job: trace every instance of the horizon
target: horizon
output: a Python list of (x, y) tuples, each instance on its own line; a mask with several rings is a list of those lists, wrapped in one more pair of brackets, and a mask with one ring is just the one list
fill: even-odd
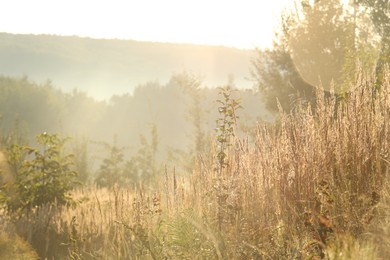
[(181, 42), (157, 41), (149, 40), (151, 41), (144, 40), (140, 40), (124, 38), (103, 38), (87, 36), (73, 35), (49, 34), (51, 33), (14, 33), (10, 32), (0, 31), (0, 34), (5, 34), (17, 36), (34, 36), (41, 37), (39, 36), (60, 37), (67, 37), (71, 38), (73, 37), (81, 39), (94, 40), (120, 41), (127, 41), (141, 43), (151, 43), (161, 44), (184, 45), (202, 46), (206, 47), (227, 48), (228, 48), (240, 50), (245, 51), (251, 51), (254, 49), (252, 48), (241, 48), (233, 46), (220, 45), (216, 45), (197, 43)]
[(275, 30), (279, 27), (281, 12), (291, 4), (293, 0), (282, 0), (260, 3), (255, 0), (209, 1), (203, 0), (182, 2), (177, 0), (158, 1), (152, 0), (140, 1), (108, 0), (79, 2), (75, 0), (60, 3), (48, 0), (38, 0), (33, 2), (25, 0), (14, 0), (3, 3), (3, 10), (8, 10), (0, 16), (0, 31), (12, 34), (52, 35), (61, 36), (77, 36), (82, 38), (130, 40), (144, 42), (153, 42), (187, 44), (231, 47), (240, 49), (271, 48)]
[(99, 100), (108, 100), (114, 95), (121, 95), (125, 93), (132, 93), (135, 88), (152, 81), (163, 83), (169, 82), (172, 76), (183, 72), (187, 72), (200, 78), (204, 86), (214, 87), (225, 83), (230, 75), (234, 77), (237, 86), (245, 88), (252, 88), (252, 82), (248, 79), (250, 60), (256, 50), (243, 50), (232, 47), (189, 44), (150, 42), (144, 42), (133, 40), (82, 38), (78, 36), (63, 36), (43, 34), (18, 34), (0, 33), (1, 56), (0, 69), (2, 74), (15, 77), (26, 76), (35, 82), (44, 83), (49, 79), (53, 85), (62, 90), (68, 91), (74, 89), (78, 89)]

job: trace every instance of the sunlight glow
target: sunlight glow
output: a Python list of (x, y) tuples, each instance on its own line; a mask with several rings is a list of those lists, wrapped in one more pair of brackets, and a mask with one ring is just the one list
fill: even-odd
[(4, 0), (1, 5), (0, 16), (0, 32), (38, 34), (75, 35), (96, 38), (115, 38), (148, 41), (188, 43), (215, 45), (221, 45), (240, 48), (267, 47), (271, 46), (275, 28), (278, 24), (282, 8), (287, 6), (292, 0), (261, 1), (257, 0), (130, 0), (34, 0)]

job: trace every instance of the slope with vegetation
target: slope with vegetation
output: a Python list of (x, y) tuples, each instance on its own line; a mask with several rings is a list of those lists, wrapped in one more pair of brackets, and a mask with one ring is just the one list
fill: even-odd
[(110, 40), (48, 35), (20, 35), (0, 33), (0, 74), (18, 77), (27, 75), (34, 81), (43, 82), (49, 79), (64, 91), (69, 92), (74, 88), (87, 93), (100, 100), (108, 99), (115, 94), (131, 93), (138, 84), (153, 80), (168, 81), (171, 75), (185, 70), (191, 71), (204, 79), (204, 83), (209, 86), (213, 86), (222, 83), (229, 74), (234, 75), (238, 84), (244, 88), (249, 88), (253, 85), (246, 79), (249, 74), (247, 70), (254, 50), (245, 50), (223, 47), (182, 44), (143, 42), (114, 39)]

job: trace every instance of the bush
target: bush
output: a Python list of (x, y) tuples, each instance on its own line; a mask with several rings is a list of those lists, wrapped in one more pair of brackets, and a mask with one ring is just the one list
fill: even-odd
[(36, 208), (46, 205), (51, 205), (62, 206), (74, 203), (69, 193), (78, 183), (76, 180), (76, 172), (72, 170), (73, 158), (72, 154), (63, 155), (63, 147), (67, 139), (62, 139), (56, 134), (52, 135), (44, 133), (37, 136), (37, 143), (43, 146), (41, 150), (26, 146), (12, 145), (8, 152), (9, 163), (14, 175), (14, 180), (10, 183), (5, 184), (1, 189), (1, 201), (5, 204), (6, 208), (9, 212), (27, 213)]

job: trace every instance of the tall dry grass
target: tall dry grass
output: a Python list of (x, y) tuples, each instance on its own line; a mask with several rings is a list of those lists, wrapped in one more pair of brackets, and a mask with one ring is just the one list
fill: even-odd
[[(228, 259), (376, 259), (389, 257), (390, 199), (388, 176), (390, 137), (390, 77), (388, 69), (381, 88), (375, 88), (375, 80), (360, 74), (357, 78), (352, 92), (342, 98), (334, 94), (326, 97), (318, 90), (315, 108), (299, 104), (292, 114), (281, 113), (275, 125), (258, 125), (253, 144), (246, 140), (236, 139), (228, 152), (228, 166), (221, 172), (217, 170), (216, 148), (211, 149), (210, 154), (199, 156), (196, 170), (190, 174), (167, 170), (161, 173), (162, 178), (152, 190), (141, 186), (136, 190), (119, 189), (105, 190), (90, 188), (74, 193), (82, 202), (79, 207), (49, 214), (49, 210), (36, 213), (37, 218), (18, 222), (15, 227), (33, 244), (39, 244), (39, 254), (50, 259)], [(39, 224), (45, 223), (38, 233), (30, 231)]]

